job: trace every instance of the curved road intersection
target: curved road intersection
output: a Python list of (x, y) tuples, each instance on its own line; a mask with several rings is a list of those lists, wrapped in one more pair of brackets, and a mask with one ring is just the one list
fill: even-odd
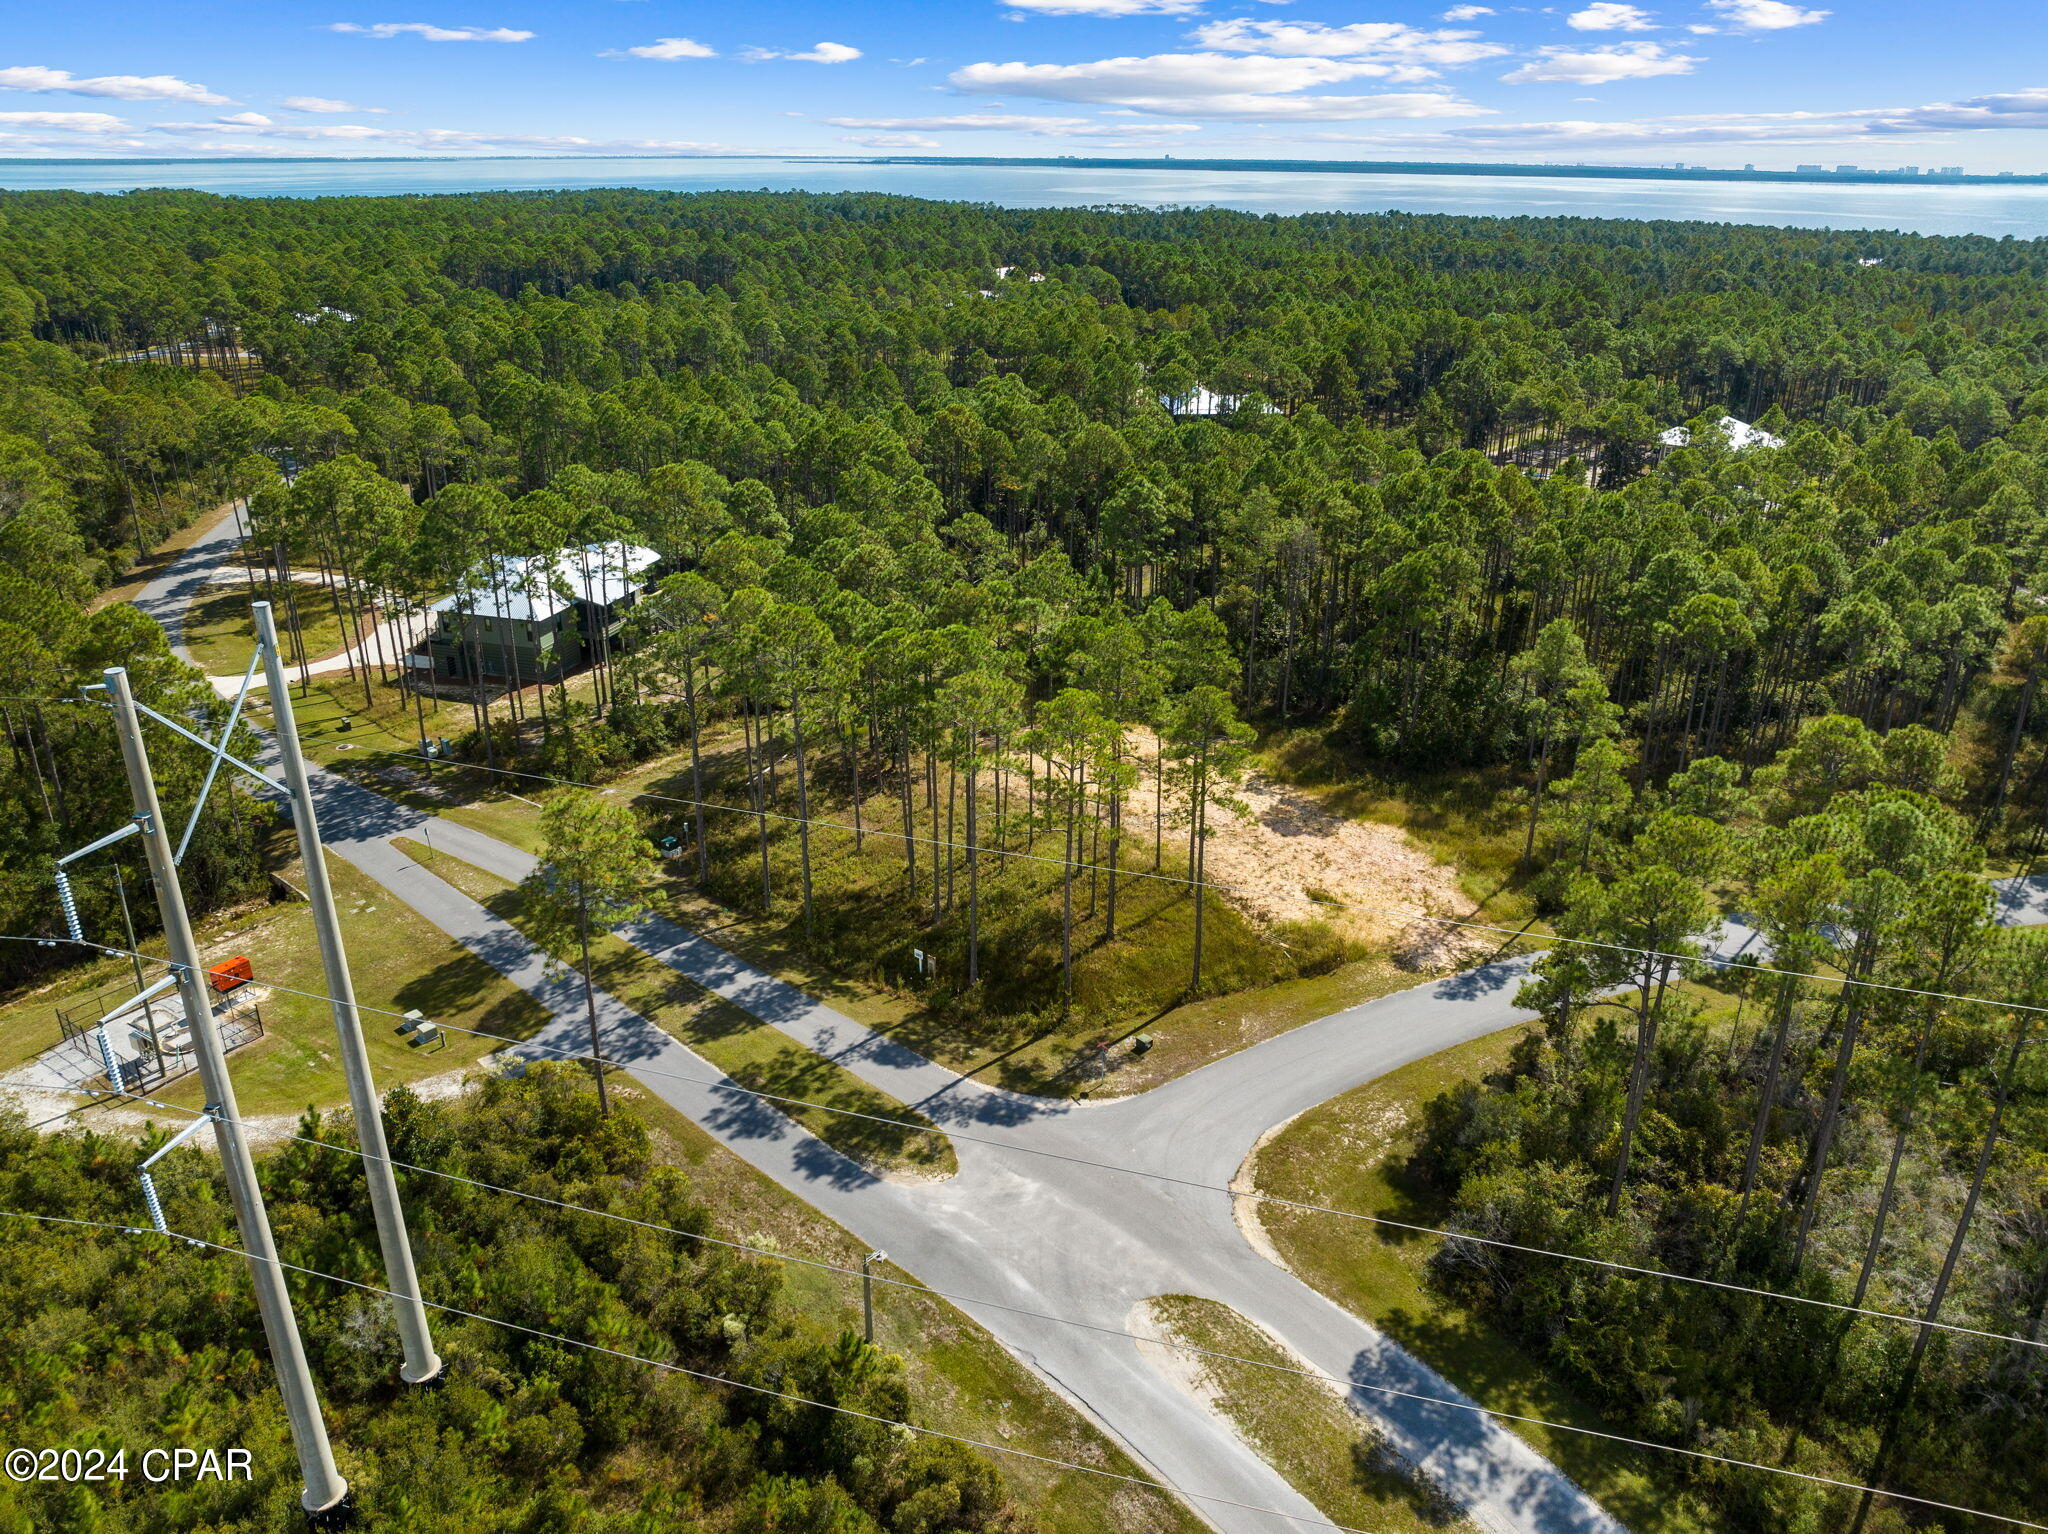
[[(1300, 1113), (1402, 1065), (1529, 1018), (1511, 1004), (1520, 965), (1502, 962), (1329, 1015), (1135, 1097), (1103, 1102), (1057, 1102), (992, 1089), (924, 1059), (673, 923), (653, 918), (621, 929), (624, 939), (957, 1133), (958, 1175), (915, 1185), (882, 1180), (829, 1148), (611, 996), (599, 996), (608, 1053), (647, 1091), (678, 1109), (743, 1158), (935, 1288), (971, 1298), (960, 1306), (1099, 1423), (1223, 1534), (1266, 1534), (1330, 1522), (1125, 1336), (1137, 1306), (1155, 1294), (1188, 1293), (1220, 1301), (1272, 1332), (1317, 1369), (1353, 1384), (1352, 1401), (1494, 1534), (1622, 1534), (1621, 1526), (1522, 1440), (1476, 1412), (1384, 1395), (1370, 1386), (1470, 1403), (1420, 1361), (1253, 1249), (1236, 1225), (1227, 1187), (1262, 1135)], [(391, 839), (407, 835), (514, 881), (532, 869), (531, 855), (470, 828), (416, 812), (333, 774), (315, 770), (315, 787), (327, 846), (539, 1000), (554, 1018), (521, 1052), (580, 1054), (587, 1038), (580, 985), (548, 976), (538, 955), (517, 931), (406, 856)], [(226, 517), (141, 591), (135, 605), (164, 625), (177, 649), (184, 609), (238, 542)]]

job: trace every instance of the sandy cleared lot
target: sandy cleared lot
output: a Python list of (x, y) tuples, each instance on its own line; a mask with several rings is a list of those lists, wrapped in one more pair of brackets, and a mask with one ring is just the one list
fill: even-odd
[[(1245, 814), (1211, 810), (1205, 879), (1257, 922), (1326, 921), (1356, 940), (1392, 949), (1400, 964), (1423, 971), (1454, 968), (1490, 947), (1487, 934), (1467, 931), (1423, 918), (1469, 916), (1473, 908), (1450, 865), (1440, 862), (1397, 827), (1334, 815), (1308, 793), (1254, 772), (1238, 792)], [(1156, 810), (1152, 773), (1157, 740), (1147, 733), (1134, 737), (1145, 775), (1126, 812), (1149, 831)], [(1169, 847), (1177, 825), (1184, 845), (1187, 819), (1170, 784), (1164, 798)]]

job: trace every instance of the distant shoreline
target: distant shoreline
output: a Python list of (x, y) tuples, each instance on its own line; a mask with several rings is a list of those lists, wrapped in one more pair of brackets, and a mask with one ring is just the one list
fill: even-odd
[(1132, 159), (1063, 157), (933, 157), (877, 156), (858, 163), (946, 166), (990, 166), (1381, 175), (1571, 178), (1647, 180), (1931, 186), (2048, 186), (2048, 173), (2001, 175), (1976, 174), (1916, 175), (1882, 171), (1818, 172), (1659, 167), (1460, 162), (1188, 159), (1172, 158)]
[(2048, 187), (2048, 173), (1920, 175), (1874, 170), (1835, 172), (1518, 163), (1066, 157), (928, 156), (861, 156), (782, 154), (675, 155), (307, 156), (295, 157), (0, 157), (0, 166), (158, 166), (539, 163), (764, 160), (809, 164), (1133, 170), (1179, 172), (1548, 178), (1932, 187)]

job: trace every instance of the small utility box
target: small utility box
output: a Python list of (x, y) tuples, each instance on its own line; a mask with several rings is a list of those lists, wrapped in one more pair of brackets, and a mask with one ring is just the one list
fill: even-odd
[(446, 1047), (446, 1037), (437, 1024), (427, 1018), (417, 1009), (412, 1009), (405, 1013), (396, 1031), (406, 1037), (412, 1046), (424, 1050)]
[(423, 1050), (446, 1046), (447, 1041), (444, 1033), (437, 1025), (417, 1009), (411, 1009), (405, 1013), (396, 1031), (406, 1037), (412, 1046)]

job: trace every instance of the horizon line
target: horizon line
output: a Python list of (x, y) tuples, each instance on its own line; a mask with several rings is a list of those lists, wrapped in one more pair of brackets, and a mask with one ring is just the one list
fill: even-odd
[(1413, 160), (1364, 160), (1202, 157), (883, 155), (750, 151), (658, 153), (442, 154), (356, 156), (0, 156), (0, 167), (57, 166), (183, 165), (204, 166), (522, 163), (766, 160), (814, 164), (1030, 167), (1375, 175), (1440, 175), (1677, 180), (1724, 180), (1846, 185), (1965, 186), (2048, 185), (2048, 172), (1909, 172), (1904, 169), (1767, 169), (1585, 162)]

